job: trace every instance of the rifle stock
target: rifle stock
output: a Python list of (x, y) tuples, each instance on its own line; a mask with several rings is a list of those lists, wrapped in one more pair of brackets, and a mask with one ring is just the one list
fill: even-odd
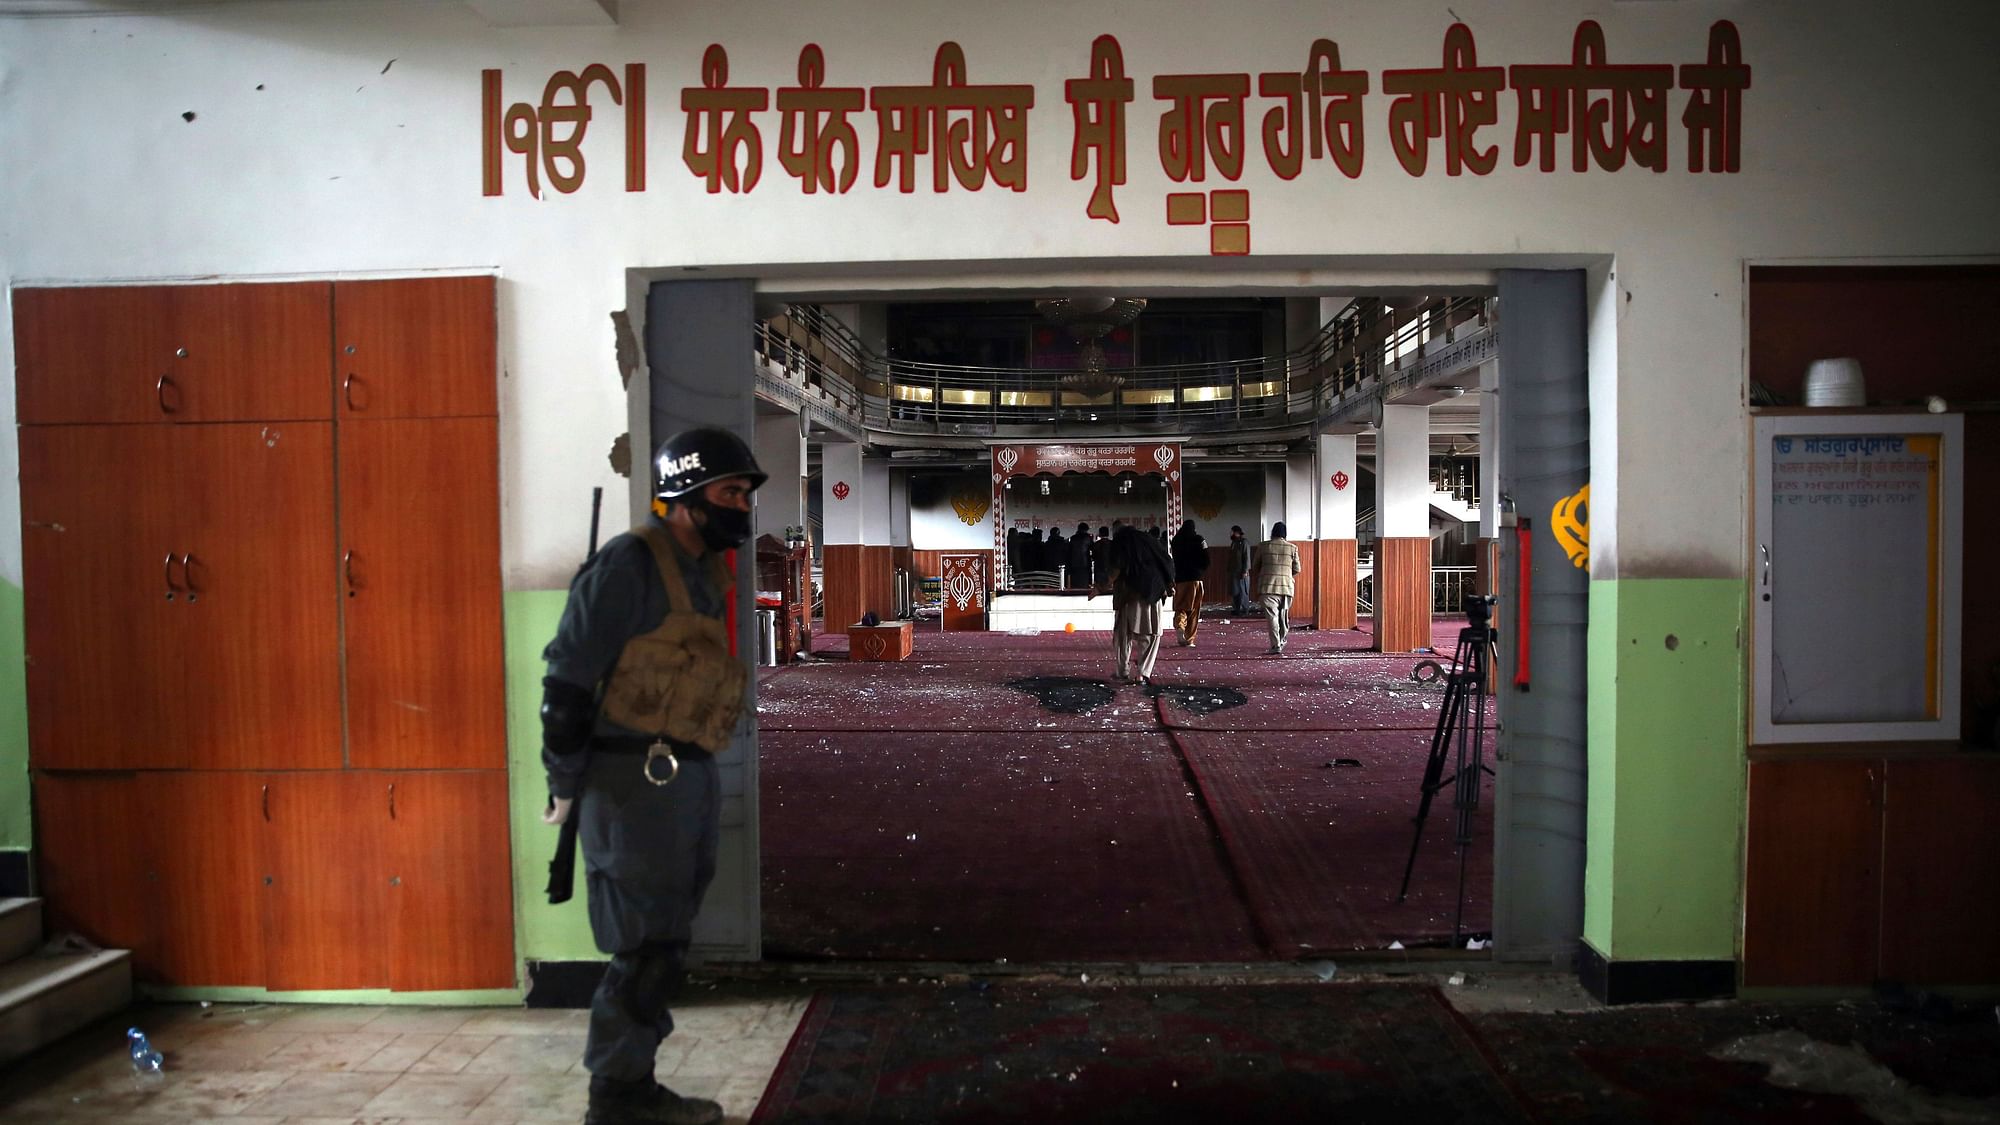
[[(564, 903), (573, 897), (579, 802), (573, 801), (567, 815), (559, 828), (555, 853), (550, 863), (546, 894), (551, 905)], [(588, 550), (585, 565), (594, 559), (598, 546), (602, 492), (602, 487), (593, 487)]]

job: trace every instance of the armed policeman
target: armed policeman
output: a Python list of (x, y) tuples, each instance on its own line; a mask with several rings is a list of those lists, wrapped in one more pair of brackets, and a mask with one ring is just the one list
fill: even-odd
[(639, 526), (607, 543), (574, 578), (555, 636), (544, 650), (543, 755), (551, 799), (545, 821), (562, 825), (575, 802), (593, 938), (611, 962), (593, 998), (583, 1062), (591, 1075), (586, 1125), (669, 1122), (678, 1125), (710, 1125), (723, 1117), (717, 1102), (677, 1095), (655, 1081), (654, 1063), (659, 1045), (674, 1028), (667, 1004), (683, 979), (693, 920), (716, 869), (720, 790), (714, 756), (725, 750), (744, 709), (748, 669), (731, 654), (724, 618), (735, 584), (722, 555), (750, 539), (753, 491), (767, 479), (745, 442), (726, 430), (699, 427), (668, 438), (653, 455), (653, 514)]

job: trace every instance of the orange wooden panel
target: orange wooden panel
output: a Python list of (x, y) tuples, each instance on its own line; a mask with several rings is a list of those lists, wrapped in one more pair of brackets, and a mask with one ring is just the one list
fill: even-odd
[(1749, 769), (1743, 947), (1743, 984), (1755, 986), (1864, 985), (1874, 980), (1882, 883), (1881, 762), (1873, 759), (1754, 761)]
[(1290, 609), (1290, 615), (1293, 621), (1309, 621), (1313, 619), (1316, 605), (1317, 565), (1315, 541), (1306, 539), (1291, 540), (1299, 551), (1300, 571), (1294, 576), (1294, 594)]
[(170, 286), (172, 358), (165, 369), (183, 404), (172, 416), (175, 421), (289, 421), (331, 418), (331, 285), (325, 282)]
[(258, 845), (261, 789), (258, 776), (242, 772), (176, 772), (142, 774), (151, 828), (147, 857), (153, 876), (151, 906), (157, 920), (157, 946), (154, 958), (159, 982), (183, 986), (258, 986), (265, 983)]
[(358, 768), (504, 768), (506, 751), (496, 420), (478, 418), (349, 420), (339, 426), (341, 587), (345, 609), (349, 763)]
[(978, 552), (946, 552), (941, 556), (940, 595), (940, 630), (945, 632), (958, 631), (984, 631), (988, 624), (990, 577), (988, 570), (989, 558)]
[(1960, 754), (1942, 757), (1887, 762), (1883, 839), (1882, 917), (1880, 977), (1911, 984), (1988, 985), (2000, 983), (2000, 963), (1991, 954), (1992, 935), (2000, 931), (2000, 757)]
[(264, 787), (259, 853), (265, 882), (262, 905), (266, 987), (275, 990), (379, 988), (389, 985), (389, 968), (382, 928), (390, 900), (383, 846), (388, 816), (388, 777), (377, 771), (335, 771), (268, 773), (257, 779)]
[(1316, 579), (1314, 591), (1313, 616), (1315, 626), (1322, 629), (1353, 629), (1357, 622), (1356, 588), (1357, 584), (1357, 544), (1352, 538), (1315, 541)]
[(38, 886), (47, 906), (46, 930), (51, 933), (73, 931), (103, 947), (133, 951), (135, 974), (145, 981), (160, 981), (157, 957), (158, 918), (150, 907), (151, 806), (139, 773), (48, 773), (37, 771), (32, 780)]
[(191, 608), (169, 583), (179, 584), (178, 568), (166, 565), (168, 555), (188, 548), (176, 525), (176, 485), (183, 471), (171, 458), (171, 426), (23, 426), (19, 432), (27, 698), (31, 763), (42, 768), (173, 768), (188, 764), (189, 749), (182, 717), (184, 646)]
[(823, 619), (828, 630), (843, 629), (857, 622), (865, 610), (862, 572), (864, 548), (859, 545), (828, 545), (823, 548), (823, 571), (822, 575)]
[(508, 778), (504, 769), (469, 771), (412, 771), (381, 774), (394, 787), (391, 818), (387, 828), (387, 869), (390, 875), (388, 945), (390, 988), (407, 991), (512, 987), (516, 982), (511, 862), (508, 844)]
[(168, 287), (17, 288), (12, 297), (14, 326), (18, 420), (22, 423), (142, 422), (171, 418), (162, 408), (158, 380), (172, 371), (172, 297)]
[(895, 613), (893, 582), (893, 548), (884, 546), (867, 546), (862, 548), (862, 612), (872, 611), (883, 620), (891, 618)]
[(181, 499), (191, 587), (185, 694), (194, 765), (200, 768), (334, 768), (342, 765), (338, 594), (335, 584), (332, 423), (295, 422), (264, 425), (245, 423), (172, 427), (172, 460), (188, 482)]
[(340, 282), (334, 286), (336, 411), (341, 419), (489, 415), (497, 413), (497, 375), (496, 278), (488, 276)]
[(1376, 649), (1385, 652), (1408, 652), (1431, 644), (1431, 541), (1427, 538), (1378, 538), (1373, 585), (1376, 638)]

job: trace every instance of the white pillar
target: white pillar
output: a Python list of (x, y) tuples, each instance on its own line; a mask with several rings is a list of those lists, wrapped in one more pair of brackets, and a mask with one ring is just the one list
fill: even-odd
[(1498, 362), (1491, 361), (1481, 364), (1479, 371), (1480, 405), (1480, 432), (1479, 436), (1481, 517), (1479, 534), (1482, 539), (1496, 539), (1499, 535), (1499, 435)]
[[(1356, 538), (1356, 525), (1358, 478), (1357, 436), (1352, 434), (1322, 434), (1317, 437), (1318, 469), (1315, 485), (1319, 498), (1317, 528), (1317, 539), (1350, 540)], [(1336, 486), (1336, 476), (1341, 483)]]
[(1264, 491), (1260, 508), (1260, 525), (1252, 542), (1270, 537), (1272, 525), (1284, 519), (1284, 489), (1285, 465), (1265, 464), (1264, 469)]
[(1316, 527), (1315, 451), (1309, 450), (1288, 455), (1284, 470), (1284, 486), (1285, 494), (1283, 510), (1289, 539), (1303, 541), (1317, 538)]
[(889, 475), (889, 510), (890, 532), (889, 545), (897, 547), (912, 547), (911, 530), (911, 516), (909, 496), (910, 473), (906, 471), (891, 471)]
[(864, 544), (863, 498), (865, 492), (861, 445), (849, 442), (828, 442), (822, 449), (822, 533), (826, 545)]
[(861, 525), (862, 537), (858, 542), (878, 547), (891, 545), (891, 524), (890, 479), (889, 464), (886, 458), (866, 457), (861, 463), (862, 493)]
[(1379, 538), (1429, 538), (1429, 494), (1430, 496), (1428, 410), (1426, 406), (1385, 405), (1378, 440), (1377, 475), (1378, 506), (1377, 525)]
[(768, 480), (756, 493), (755, 531), (758, 535), (769, 534), (782, 540), (785, 527), (804, 527), (806, 520), (803, 483), (807, 461), (805, 440), (797, 414), (758, 416), (755, 425), (754, 452), (760, 467), (768, 474)]

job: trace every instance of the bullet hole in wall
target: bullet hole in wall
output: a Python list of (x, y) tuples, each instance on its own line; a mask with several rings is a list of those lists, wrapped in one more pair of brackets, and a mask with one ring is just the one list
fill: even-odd
[(192, 122), (196, 120), (197, 114), (193, 111), (186, 111), (181, 116), (184, 122)]

